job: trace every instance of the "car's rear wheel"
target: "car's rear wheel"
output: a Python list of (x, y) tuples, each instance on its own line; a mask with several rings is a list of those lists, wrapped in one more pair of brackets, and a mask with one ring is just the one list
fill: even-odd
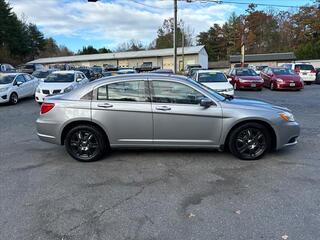
[(13, 105), (17, 104), (18, 102), (18, 95), (16, 93), (12, 93), (9, 98), (9, 103)]
[(271, 145), (271, 137), (267, 129), (264, 125), (257, 123), (247, 123), (238, 127), (232, 131), (229, 140), (229, 148), (232, 154), (239, 158), (243, 160), (255, 160), (260, 158), (270, 149)]
[(97, 128), (93, 126), (87, 125), (81, 125), (73, 128), (67, 133), (64, 144), (68, 153), (75, 159), (79, 161), (88, 162), (96, 161), (102, 158), (106, 152), (108, 148), (108, 143), (106, 138), (102, 132)]
[(311, 85), (312, 82), (308, 81), (306, 83), (305, 81), (306, 85)]

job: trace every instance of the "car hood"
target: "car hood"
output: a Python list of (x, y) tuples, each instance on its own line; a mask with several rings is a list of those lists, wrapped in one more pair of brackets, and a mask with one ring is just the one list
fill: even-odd
[(0, 84), (0, 89), (3, 89), (8, 87), (12, 87), (12, 83), (8, 83), (10, 84)]
[(202, 82), (204, 83), (200, 83), (208, 87), (209, 88), (214, 89), (215, 91), (215, 89), (219, 90), (220, 89), (224, 89), (233, 88), (233, 86), (228, 82)]
[(251, 108), (258, 109), (273, 110), (282, 111), (291, 112), (288, 108), (274, 105), (270, 103), (263, 101), (253, 99), (239, 98), (234, 98), (229, 100), (227, 99), (224, 101), (223, 102), (224, 107), (239, 108), (248, 108), (253, 109)]
[(62, 83), (52, 83), (44, 82), (40, 82), (39, 87), (41, 89), (51, 90), (60, 89), (64, 89), (72, 85), (74, 85), (74, 82)]

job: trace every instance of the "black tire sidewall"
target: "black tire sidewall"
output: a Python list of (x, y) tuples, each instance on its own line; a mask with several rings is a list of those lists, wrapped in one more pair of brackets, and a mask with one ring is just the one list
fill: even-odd
[[(9, 99), (9, 103), (13, 105), (17, 104), (19, 100), (18, 97), (18, 96), (14, 91), (12, 94), (11, 92)], [(16, 102), (12, 101), (12, 98), (15, 94), (17, 101)]]
[[(107, 146), (107, 141), (103, 133), (100, 132), (100, 130), (93, 126), (89, 125), (78, 125), (80, 126), (73, 127), (67, 134), (65, 138), (64, 144), (67, 152), (68, 152), (70, 156), (79, 161), (84, 162), (91, 162), (100, 160), (107, 151), (108, 147)], [(98, 143), (98, 151), (97, 155), (96, 155), (90, 159), (84, 159), (80, 158), (71, 150), (70, 143), (71, 138), (73, 134), (80, 130), (84, 130), (89, 131), (94, 134), (97, 139)]]
[[(268, 130), (265, 126), (259, 123), (255, 123), (253, 122), (251, 123), (246, 123), (242, 125), (239, 126), (232, 131), (229, 138), (229, 142), (228, 145), (231, 153), (235, 156), (242, 160), (246, 160), (248, 161), (253, 160), (257, 160), (261, 158), (265, 155), (266, 152), (270, 151), (271, 147), (271, 135)], [(259, 156), (254, 158), (247, 158), (237, 151), (235, 144), (235, 140), (240, 132), (248, 128), (254, 128), (258, 129), (264, 134), (266, 141), (267, 147), (265, 151)]]

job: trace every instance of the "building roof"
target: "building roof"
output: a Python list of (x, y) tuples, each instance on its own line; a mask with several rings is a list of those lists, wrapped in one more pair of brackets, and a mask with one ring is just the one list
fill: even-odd
[[(296, 58), (293, 52), (288, 52), (284, 53), (276, 53), (258, 54), (251, 54), (245, 55), (245, 62), (253, 62), (266, 61), (270, 61), (291, 60), (289, 61), (297, 59)], [(241, 59), (241, 55), (230, 55), (230, 63), (239, 63)]]
[[(120, 59), (141, 58), (152, 57), (169, 56), (173, 55), (173, 48), (166, 48), (168, 49), (145, 50), (141, 51), (119, 52), (110, 53), (96, 54), (81, 55), (69, 56), (58, 57), (46, 58), (42, 58), (31, 61), (28, 63), (39, 63), (43, 64), (58, 63), (66, 63), (86, 61), (94, 61), (105, 60)], [(184, 54), (188, 55), (189, 54), (197, 54), (204, 48), (204, 44), (199, 46), (184, 47)], [(182, 48), (177, 48), (177, 54), (182, 54)]]

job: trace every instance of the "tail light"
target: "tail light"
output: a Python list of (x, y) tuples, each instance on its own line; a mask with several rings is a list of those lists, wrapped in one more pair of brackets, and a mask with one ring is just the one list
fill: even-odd
[(41, 114), (47, 113), (48, 112), (54, 108), (55, 104), (53, 103), (42, 103), (40, 113), (41, 111)]
[(300, 73), (300, 68), (298, 67), (296, 67), (294, 71), (297, 73)]
[(313, 69), (312, 68), (311, 73), (316, 73), (316, 71), (317, 70)]

